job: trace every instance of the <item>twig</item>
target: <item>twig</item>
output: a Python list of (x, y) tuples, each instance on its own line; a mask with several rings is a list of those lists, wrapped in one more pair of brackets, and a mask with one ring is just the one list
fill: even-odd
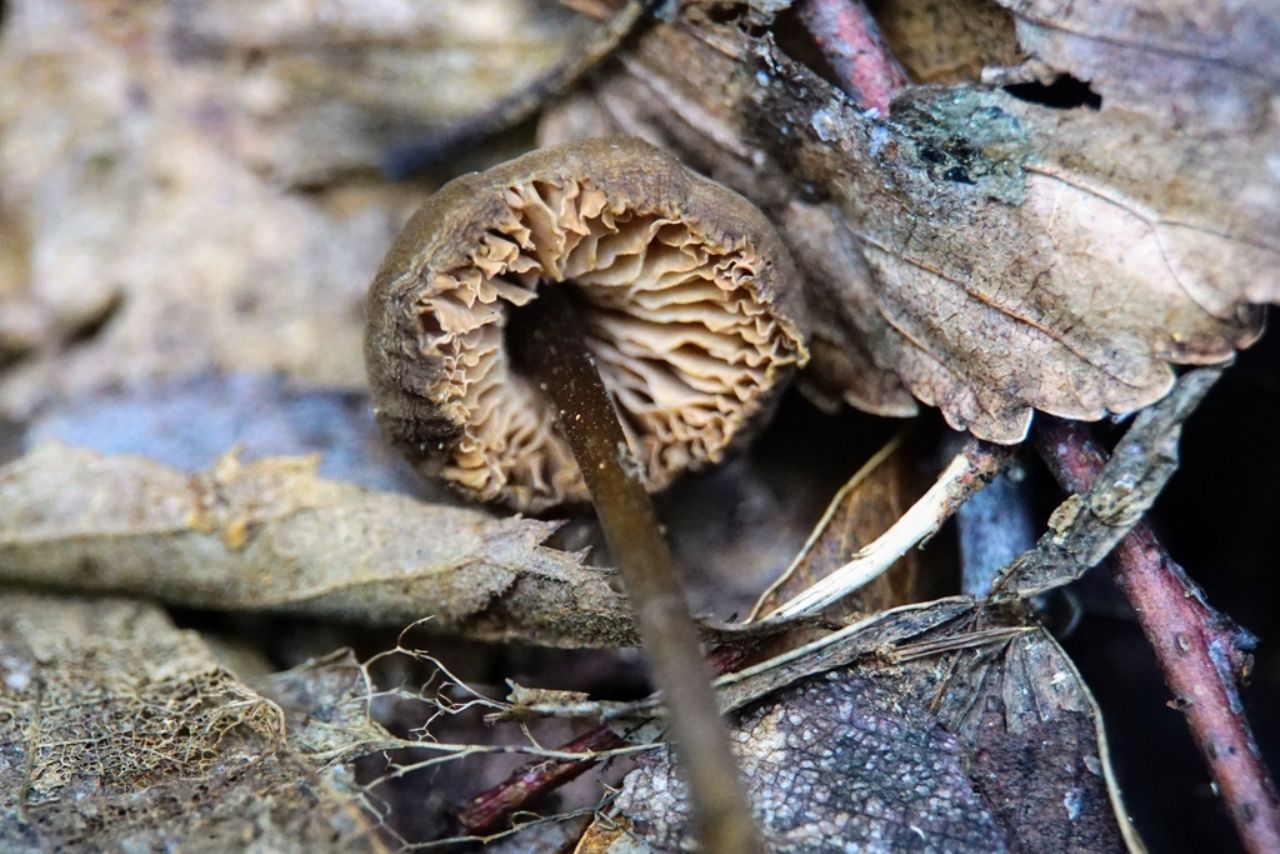
[(949, 517), (970, 497), (980, 490), (1008, 464), (1012, 457), (1011, 449), (970, 439), (939, 476), (935, 484), (880, 537), (856, 553), (849, 562), (769, 613), (766, 619), (787, 619), (815, 614), (865, 585), (887, 570), (910, 549), (935, 534)]
[(508, 330), (521, 361), (557, 407), (559, 423), (583, 475), (603, 531), (624, 582), (655, 683), (661, 692), (682, 773), (688, 784), (695, 828), (702, 847), (706, 852), (731, 854), (762, 850), (728, 732), (711, 686), (711, 675), (700, 651), (699, 637), (658, 521), (613, 405), (582, 335), (582, 322), (567, 288), (550, 288), (523, 309), (529, 323)]
[[(1251, 852), (1280, 852), (1280, 799), (1259, 754), (1240, 701), (1236, 680), (1249, 669), (1248, 635), (1209, 605), (1202, 593), (1160, 544), (1149, 524), (1141, 522), (1123, 539), (1110, 557), (1113, 576), (1131, 604), (1181, 710), (1246, 849)], [(1036, 431), (1036, 446), (1062, 487), (1080, 495), (1089, 491), (1107, 460), (1103, 451), (1093, 442), (1085, 425), (1044, 417)]]
[(872, 16), (861, 0), (803, 0), (796, 7), (799, 17), (835, 74), (840, 88), (862, 107), (876, 110), (887, 116), (892, 96), (909, 82), (905, 72), (889, 51)]
[[(476, 796), (458, 816), (459, 823), (471, 833), (482, 834), (501, 828), (514, 813), (527, 808), (540, 797), (580, 776), (597, 763), (587, 760), (575, 761), (548, 759), (520, 768), (500, 784)], [(559, 747), (561, 751), (591, 753), (617, 749), (625, 745), (625, 740), (608, 727), (600, 726)]]

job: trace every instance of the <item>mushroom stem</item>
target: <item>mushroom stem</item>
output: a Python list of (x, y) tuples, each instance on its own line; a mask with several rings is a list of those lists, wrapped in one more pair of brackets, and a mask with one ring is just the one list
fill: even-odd
[(711, 674), (701, 654), (698, 635), (648, 493), (639, 475), (641, 468), (627, 444), (616, 411), (581, 334), (582, 322), (566, 286), (546, 288), (521, 312), (527, 315), (509, 329), (510, 343), (531, 379), (551, 398), (558, 412), (558, 421), (583, 475), (608, 544), (622, 576), (654, 679), (664, 698), (670, 728), (689, 792), (701, 849), (708, 852), (745, 852), (763, 850), (724, 722), (711, 685)]

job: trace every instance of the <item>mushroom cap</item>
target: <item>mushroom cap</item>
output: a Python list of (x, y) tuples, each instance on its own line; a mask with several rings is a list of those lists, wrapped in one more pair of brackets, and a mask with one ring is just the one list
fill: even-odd
[(808, 360), (799, 277), (783, 244), (762, 214), (741, 196), (684, 168), (673, 157), (633, 137), (581, 141), (536, 151), (484, 172), (461, 177), (445, 185), (416, 212), (390, 249), (369, 291), (366, 356), (378, 421), (389, 438), (424, 475), (441, 476), (475, 499), (504, 501), (519, 510), (538, 511), (560, 503), (588, 499), (587, 490), (567, 443), (555, 428), (555, 409), (549, 398), (513, 367), (503, 333), (512, 313), (538, 297), (539, 288), (573, 286), (579, 294), (585, 336), (652, 492), (664, 487), (683, 471), (720, 460), (733, 441), (767, 406), (791, 368)]

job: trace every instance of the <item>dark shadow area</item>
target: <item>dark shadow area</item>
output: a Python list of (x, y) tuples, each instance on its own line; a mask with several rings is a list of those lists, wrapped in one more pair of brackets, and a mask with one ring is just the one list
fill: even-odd
[(1070, 109), (1085, 107), (1094, 110), (1100, 110), (1102, 103), (1102, 97), (1092, 89), (1089, 83), (1068, 74), (1061, 74), (1048, 84), (1033, 82), (1014, 84), (1003, 87), (1006, 92), (1018, 99), (1056, 109)]

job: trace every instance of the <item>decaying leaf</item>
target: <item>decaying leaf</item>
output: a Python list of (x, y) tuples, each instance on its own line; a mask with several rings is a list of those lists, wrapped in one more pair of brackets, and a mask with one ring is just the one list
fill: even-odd
[(127, 593), (191, 607), (289, 612), (400, 626), (427, 617), (434, 626), (478, 638), (521, 640), (554, 646), (622, 646), (636, 643), (626, 604), (610, 585), (610, 572), (583, 566), (579, 556), (541, 546), (557, 523), (517, 518), (497, 519), (478, 510), (425, 504), (405, 496), (373, 492), (316, 477), (317, 458), (279, 458), (243, 463), (231, 455), (195, 478), (140, 457), (108, 457), (50, 442), (0, 470), (0, 581), (96, 592)]
[[(543, 124), (547, 141), (617, 130), (636, 133), (681, 151), (692, 164), (744, 193), (773, 215), (806, 273), (819, 322), (814, 349), (815, 383), (872, 412), (904, 414), (912, 409), (903, 387), (921, 401), (940, 407), (950, 423), (993, 441), (1014, 442), (1025, 436), (1033, 409), (1088, 420), (1145, 406), (1169, 391), (1172, 363), (1218, 363), (1257, 338), (1262, 312), (1249, 304), (1280, 298), (1274, 235), (1280, 222), (1280, 186), (1267, 163), (1276, 135), (1270, 112), (1257, 113), (1253, 133), (1175, 132), (1133, 110), (1058, 110), (1020, 100), (1007, 92), (969, 87), (908, 87), (895, 99), (888, 118), (864, 112), (828, 83), (782, 52), (768, 31), (769, 16), (741, 4), (736, 18), (688, 1), (671, 20), (655, 26), (621, 57), (614, 71)], [(1266, 43), (1264, 34), (1231, 32), (1228, 42)]]
[(0, 297), (0, 416), (21, 420), (51, 401), (139, 379), (193, 374), (215, 369), (270, 373), (341, 388), (363, 388), (365, 371), (361, 351), (365, 288), (386, 246), (422, 196), (421, 188), (370, 181), (388, 144), (428, 132), (487, 104), (556, 60), (587, 22), (542, 0), (490, 0), (474, 3), (297, 3), (84, 3), (71, 0), (7, 2), (0, 50), (0, 223), (4, 229)]
[[(964, 635), (974, 625), (967, 617), (923, 636), (925, 641), (881, 647), (878, 656), (807, 678), (747, 708), (735, 729), (741, 762), (752, 793), (756, 813), (773, 851), (829, 851), (833, 838), (869, 851), (916, 849), (990, 851), (1019, 850), (1107, 851), (1121, 849), (1130, 831), (1110, 793), (1105, 745), (1096, 708), (1065, 655), (1046, 632), (1035, 628), (974, 645)], [(644, 755), (639, 769), (628, 776), (611, 815), (598, 820), (586, 837), (605, 836), (604, 850), (678, 850), (689, 841), (689, 825), (683, 785), (666, 752)], [(894, 627), (892, 617), (875, 620), (881, 633), (917, 638), (921, 609), (900, 609), (904, 624)], [(955, 615), (952, 603), (937, 606)]]
[(224, 79), (243, 94), (230, 105), (248, 125), (248, 144), (242, 150), (252, 166), (289, 185), (313, 186), (378, 168), (390, 146), (412, 144), (489, 107), (504, 96), (533, 82), (583, 41), (595, 24), (554, 0), (473, 0), (467, 3), (403, 3), (393, 0), (328, 2), (322, 10), (281, 0), (207, 3), (178, 1), (172, 18), (159, 23), (179, 45), (174, 57), (228, 58), (243, 80)]
[(176, 630), (158, 607), (127, 601), (43, 597), (9, 592), (0, 605), (0, 845), (11, 852), (81, 849), (220, 851), (248, 847), (273, 851), (383, 851), (373, 821), (350, 791), (350, 769), (315, 757), (386, 733), (367, 719), (333, 719), (325, 711), (358, 696), (341, 666), (318, 681), (324, 667), (282, 674), (271, 697), (253, 691), (219, 667), (194, 633)]
[[(1249, 135), (1274, 132), (1275, 112), (1273, 101), (1280, 68), (1275, 46), (1280, 38), (1280, 20), (1275, 0), (1229, 0), (1206, 5), (1192, 0), (1162, 0), (1157, 5), (1129, 1), (1061, 4), (1047, 0), (996, 0), (1015, 16), (1019, 44), (1048, 71), (1073, 74), (1101, 95), (1104, 114), (1114, 107), (1137, 112), (1183, 135), (1207, 137), (1206, 131), (1232, 130)], [(1235, 169), (1251, 170), (1252, 164), (1234, 162)]]

